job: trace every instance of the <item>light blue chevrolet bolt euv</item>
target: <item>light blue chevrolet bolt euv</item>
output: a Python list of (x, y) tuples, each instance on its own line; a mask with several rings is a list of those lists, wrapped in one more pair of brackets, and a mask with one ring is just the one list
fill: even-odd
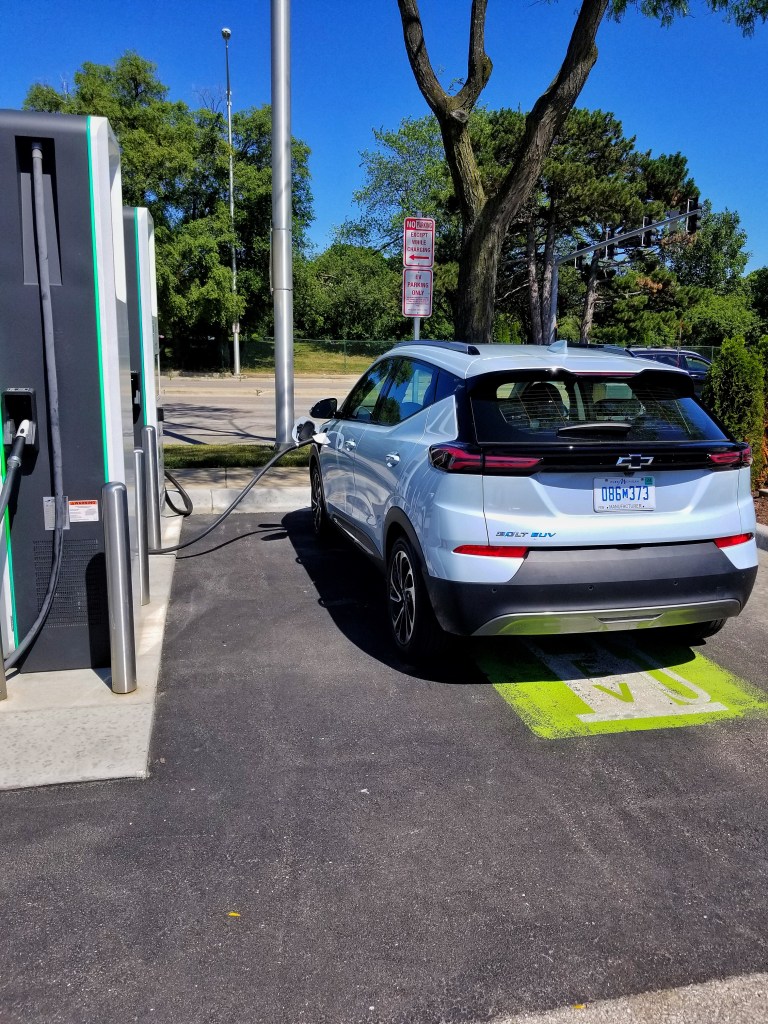
[(748, 445), (732, 438), (694, 396), (691, 378), (681, 370), (595, 347), (470, 345), (448, 341), (399, 344), (372, 364), (339, 407), (334, 398), (318, 402), (311, 414), (324, 420), (322, 442), (313, 446), (310, 464), (313, 525), (318, 537), (335, 525), (379, 564), (385, 573), (390, 621), (395, 645), (405, 661), (417, 661), (436, 650), (443, 631), (474, 636), (551, 634), (680, 626), (692, 641), (710, 635), (745, 607), (758, 567)]

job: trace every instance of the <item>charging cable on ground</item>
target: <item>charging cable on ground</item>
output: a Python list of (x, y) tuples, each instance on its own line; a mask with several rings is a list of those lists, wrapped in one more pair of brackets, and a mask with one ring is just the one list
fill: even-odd
[[(322, 445), (329, 443), (326, 434), (315, 432), (315, 427), (311, 420), (300, 420), (294, 428), (294, 446), (277, 452), (263, 466), (259, 468), (248, 483), (236, 497), (224, 512), (207, 528), (202, 532), (189, 540), (170, 547), (155, 550), (150, 554), (166, 554), (175, 552), (190, 546), (206, 537), (228, 517), (242, 500), (259, 481), (263, 475), (281, 459), (288, 454), (313, 443)], [(192, 506), (188, 496), (177, 482), (173, 481), (191, 511)]]

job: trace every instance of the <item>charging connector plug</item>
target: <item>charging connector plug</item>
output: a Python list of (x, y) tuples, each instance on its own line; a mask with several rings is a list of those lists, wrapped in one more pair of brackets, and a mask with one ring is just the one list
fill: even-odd
[(34, 437), (34, 425), (30, 420), (24, 419), (18, 428), (14, 436), (10, 453), (7, 458), (7, 466), (9, 471), (20, 468), (23, 451), (27, 444), (30, 443), (30, 437)]

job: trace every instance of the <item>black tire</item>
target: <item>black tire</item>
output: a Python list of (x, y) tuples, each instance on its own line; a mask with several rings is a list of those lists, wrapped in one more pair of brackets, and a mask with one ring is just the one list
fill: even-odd
[(721, 630), (727, 619), (721, 619), (687, 625), (678, 628), (680, 638), (685, 642), (690, 644), (703, 642), (706, 639), (714, 635)]
[(388, 611), (391, 632), (396, 649), (404, 662), (416, 665), (437, 657), (444, 635), (435, 617), (422, 575), (421, 565), (406, 537), (399, 537), (393, 544), (388, 557), (386, 578)]
[(326, 508), (320, 468), (318, 462), (313, 460), (310, 466), (311, 505), (313, 533), (318, 540), (326, 540), (330, 532), (331, 523)]

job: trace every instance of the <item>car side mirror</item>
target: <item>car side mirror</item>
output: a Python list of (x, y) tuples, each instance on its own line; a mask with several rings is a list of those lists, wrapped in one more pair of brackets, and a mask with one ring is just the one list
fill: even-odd
[(334, 398), (327, 398), (317, 402), (310, 410), (310, 415), (322, 419), (327, 419), (331, 418), (336, 414), (338, 407), (338, 401)]

